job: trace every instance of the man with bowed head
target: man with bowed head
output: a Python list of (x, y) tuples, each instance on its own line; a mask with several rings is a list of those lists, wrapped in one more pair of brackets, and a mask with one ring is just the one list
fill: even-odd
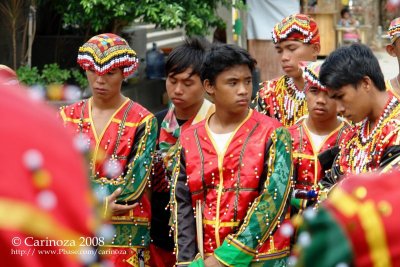
[(155, 117), (142, 106), (121, 94), (122, 81), (136, 70), (138, 61), (135, 53), (124, 39), (114, 34), (108, 33), (94, 36), (79, 48), (78, 62), (85, 71), (93, 94), (90, 98), (62, 108), (60, 114), (66, 126), (72, 128), (75, 132), (85, 134), (87, 138), (87, 144), (93, 151), (91, 159), (91, 181), (95, 191), (99, 197), (104, 199), (104, 213), (106, 217), (110, 216), (110, 222), (115, 228), (115, 234), (111, 242), (105, 244), (104, 248), (111, 250), (110, 256), (115, 266), (148, 266), (150, 256), (148, 248), (150, 241), (150, 200), (146, 190), (150, 173), (152, 168), (152, 155), (156, 142), (157, 123)]
[(331, 53), (321, 66), (320, 77), (321, 83), (327, 87), (329, 96), (335, 100), (337, 105), (337, 111), (347, 119), (355, 124), (343, 138), (340, 147), (340, 151), (334, 162), (332, 168), (321, 181), (321, 185), (328, 189), (345, 175), (370, 172), (376, 170), (387, 172), (398, 165), (400, 156), (400, 120), (400, 99), (390, 91), (386, 90), (384, 78), (377, 59), (369, 47), (361, 44), (354, 44), (347, 47), (342, 47)]
[(206, 41), (199, 38), (187, 38), (183, 44), (175, 48), (168, 56), (166, 63), (166, 91), (171, 102), (168, 108), (155, 114), (158, 122), (159, 131), (156, 155), (154, 159), (154, 170), (151, 177), (152, 189), (152, 221), (151, 236), (152, 242), (150, 246), (151, 258), (151, 265), (159, 267), (172, 267), (175, 262), (175, 255), (173, 255), (174, 244), (169, 223), (170, 219), (170, 210), (165, 208), (169, 205), (170, 193), (169, 183), (171, 178), (170, 173), (169, 166), (173, 164), (180, 134), (191, 126), (203, 120), (214, 111), (214, 105), (205, 98), (205, 91), (200, 78), (200, 72), (208, 44)]

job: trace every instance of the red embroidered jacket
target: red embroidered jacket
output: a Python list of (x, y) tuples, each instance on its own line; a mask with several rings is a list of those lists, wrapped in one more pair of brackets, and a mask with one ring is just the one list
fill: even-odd
[[(290, 238), (281, 234), (276, 228), (289, 216), (288, 211), (292, 173), (291, 150), (290, 136), (284, 128), (276, 129), (281, 125), (275, 120), (251, 110), (248, 116), (236, 130), (229, 141), (224, 152), (218, 155), (206, 120), (191, 127), (180, 136), (181, 148), (180, 166), (176, 168), (173, 175), (174, 179), (172, 188), (175, 224), (177, 266), (185, 266), (195, 259), (198, 245), (203, 246), (205, 255), (213, 254), (226, 265), (251, 266), (252, 262), (276, 261), (276, 264), (283, 264), (289, 253)], [(193, 208), (198, 200), (202, 202), (203, 244), (196, 244), (196, 225)]]
[(152, 163), (152, 154), (155, 148), (156, 140), (157, 122), (153, 115), (139, 104), (127, 99), (110, 119), (104, 130), (100, 135), (96, 134), (93, 123), (91, 111), (91, 98), (60, 109), (60, 114), (66, 126), (73, 128), (78, 133), (83, 133), (86, 144), (94, 151), (91, 160), (91, 179), (95, 192), (102, 198), (109, 195), (121, 186), (122, 192), (117, 200), (123, 203), (139, 202), (138, 206), (123, 216), (112, 216), (112, 222), (117, 230), (112, 243), (107, 245), (117, 247), (122, 246), (127, 247), (131, 246), (142, 247), (148, 247), (150, 239), (149, 235), (150, 221), (150, 202), (146, 194), (143, 194), (147, 185)]

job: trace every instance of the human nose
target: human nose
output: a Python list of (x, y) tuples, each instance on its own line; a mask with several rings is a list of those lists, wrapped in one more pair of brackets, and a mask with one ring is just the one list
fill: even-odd
[(281, 61), (284, 62), (289, 61), (290, 57), (290, 55), (289, 51), (283, 50), (281, 53)]
[(178, 82), (178, 83), (175, 84), (174, 90), (173, 90), (176, 95), (182, 95), (183, 93), (183, 86), (182, 84)]
[(316, 100), (317, 103), (320, 104), (326, 104), (327, 100), (327, 96), (320, 92), (321, 93), (318, 93)]
[(96, 74), (95, 81), (96, 82), (101, 84), (105, 82), (104, 77), (105, 76), (99, 75)]
[(247, 82), (243, 83), (239, 83), (238, 86), (238, 91), (237, 91), (239, 95), (247, 95), (247, 94), (249, 90), (249, 88), (251, 88), (252, 83), (247, 84)]
[(341, 102), (336, 100), (336, 106), (337, 114), (344, 114), (345, 110), (345, 108)]

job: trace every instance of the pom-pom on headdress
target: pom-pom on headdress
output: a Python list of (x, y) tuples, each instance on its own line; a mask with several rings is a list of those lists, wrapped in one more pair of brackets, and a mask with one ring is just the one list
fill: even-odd
[(122, 68), (124, 77), (127, 77), (133, 73), (138, 67), (138, 59), (135, 52), (128, 44), (126, 40), (117, 35), (110, 33), (105, 33), (93, 37), (82, 46), (79, 49), (77, 63), (85, 70), (92, 69), (99, 75), (103, 75), (115, 68)]
[(320, 38), (318, 28), (315, 20), (307, 15), (301, 14), (295, 14), (287, 17), (280, 22), (275, 25), (272, 34), (272, 39), (275, 44), (287, 40), (293, 40), (300, 41), (306, 44), (320, 43)]
[(388, 34), (390, 38), (392, 44), (394, 44), (394, 43), (400, 35), (400, 17), (393, 19), (390, 24), (388, 31)]
[(312, 87), (315, 87), (323, 91), (327, 91), (326, 87), (320, 83), (319, 77), (319, 73), (321, 68), (322, 62), (313, 62), (303, 61), (299, 63), (299, 65), (303, 72), (303, 77), (305, 81), (305, 91)]

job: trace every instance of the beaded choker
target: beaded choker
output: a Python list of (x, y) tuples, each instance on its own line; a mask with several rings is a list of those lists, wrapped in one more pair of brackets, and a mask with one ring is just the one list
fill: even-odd
[(288, 126), (294, 125), (295, 121), (307, 113), (307, 107), (305, 99), (305, 95), (304, 91), (299, 90), (295, 84), (292, 78), (285, 76), (284, 81), (283, 88), (282, 92), (278, 92), (276, 99), (277, 103), (274, 104), (278, 106), (274, 108), (275, 112), (281, 114), (275, 114), (275, 117), (279, 117), (283, 125)]
[(393, 110), (399, 103), (398, 99), (393, 96), (389, 99), (388, 103), (385, 108), (377, 123), (374, 127), (370, 133), (369, 132), (369, 120), (365, 119), (362, 123), (359, 138), (361, 145), (364, 145), (370, 142), (372, 142), (376, 134), (379, 133), (385, 124), (383, 122), (391, 115)]
[(295, 84), (292, 78), (290, 77), (286, 77), (288, 78), (284, 81), (286, 82), (288, 95), (292, 97), (291, 98), (298, 101), (302, 101), (305, 99), (305, 95), (304, 91), (299, 90)]
[(369, 120), (365, 119), (360, 123), (358, 135), (354, 138), (346, 145), (348, 153), (346, 156), (346, 161), (348, 161), (349, 168), (347, 172), (362, 173), (372, 170), (378, 167), (380, 162), (381, 157), (384, 152), (384, 148), (385, 144), (384, 140), (387, 135), (383, 132), (385, 127), (389, 125), (389, 121), (395, 116), (399, 115), (400, 107), (399, 99), (391, 94), (390, 97), (384, 110), (378, 120), (372, 131), (369, 131)]

